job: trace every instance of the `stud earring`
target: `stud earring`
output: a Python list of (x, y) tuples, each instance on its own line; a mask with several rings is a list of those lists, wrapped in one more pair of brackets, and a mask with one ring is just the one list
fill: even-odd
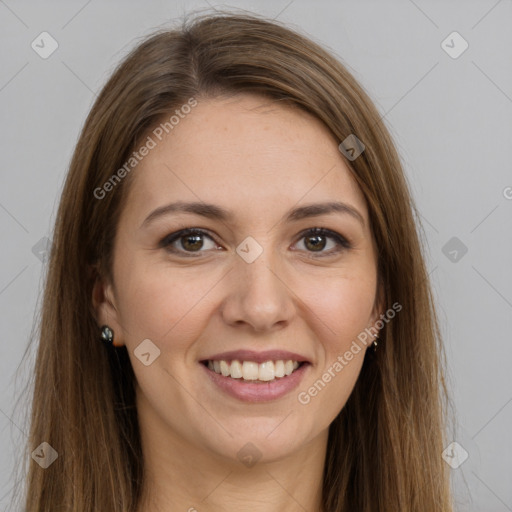
[(373, 344), (373, 352), (375, 353), (377, 350), (378, 343), (377, 340), (379, 339), (378, 335), (376, 335)]
[(100, 340), (113, 347), (113, 343), (114, 335), (113, 331), (109, 326), (105, 325), (101, 327), (101, 333)]

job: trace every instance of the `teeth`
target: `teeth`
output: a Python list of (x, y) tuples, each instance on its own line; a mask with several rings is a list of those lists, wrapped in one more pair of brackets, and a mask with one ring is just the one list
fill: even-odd
[(242, 365), (242, 375), (244, 380), (257, 380), (258, 378), (258, 364), (254, 362), (244, 361)]
[(268, 361), (259, 365), (259, 367), (258, 372), (259, 370), (258, 376), (259, 380), (265, 381), (269, 381), (274, 379), (275, 375), (275, 369), (274, 364), (272, 361)]
[(242, 379), (248, 381), (256, 381), (256, 380), (268, 382), (289, 375), (300, 366), (298, 361), (288, 360), (267, 361), (261, 364), (251, 361), (241, 361), (235, 360), (228, 362), (224, 360), (218, 361), (213, 361), (209, 360), (207, 364), (208, 368), (223, 376), (238, 379)]
[(228, 364), (229, 375), (233, 378), (242, 378), (243, 376), (242, 369), (242, 365), (239, 361), (235, 360), (233, 361), (232, 361), (231, 365)]
[[(229, 376), (229, 366), (226, 361), (222, 360), (220, 362), (220, 370), (223, 376)], [(214, 366), (215, 368), (215, 365)]]
[(274, 371), (275, 377), (279, 377), (280, 378), (285, 376), (285, 365), (283, 361), (279, 360), (275, 362), (274, 367)]

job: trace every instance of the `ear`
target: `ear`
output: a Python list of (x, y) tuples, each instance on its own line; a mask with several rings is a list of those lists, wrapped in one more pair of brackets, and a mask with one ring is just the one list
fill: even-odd
[(108, 325), (112, 330), (114, 334), (114, 338), (113, 343), (116, 348), (124, 345), (124, 333), (119, 318), (119, 314), (116, 305), (116, 301), (112, 284), (103, 279), (95, 269), (94, 282), (92, 292), (92, 303), (99, 329), (104, 325)]

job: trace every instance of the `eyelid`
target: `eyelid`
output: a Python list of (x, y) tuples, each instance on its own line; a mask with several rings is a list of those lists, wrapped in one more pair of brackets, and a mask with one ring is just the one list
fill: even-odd
[(309, 234), (311, 236), (317, 235), (333, 239), (335, 242), (337, 247), (328, 251), (306, 251), (307, 257), (316, 259), (321, 258), (326, 258), (337, 255), (352, 248), (352, 244), (346, 237), (335, 231), (321, 227), (314, 227), (303, 230), (298, 236), (294, 245)]
[(182, 250), (177, 250), (171, 247), (171, 244), (183, 237), (190, 235), (198, 235), (205, 236), (209, 238), (215, 243), (219, 245), (209, 231), (202, 228), (185, 228), (174, 232), (167, 235), (160, 241), (158, 245), (162, 248), (173, 254), (177, 254), (194, 257), (194, 255), (205, 251), (189, 252)]
[[(351, 242), (344, 236), (336, 232), (326, 228), (318, 227), (314, 227), (303, 230), (297, 237), (293, 245), (295, 245), (302, 239), (308, 235), (318, 235), (333, 239), (337, 245), (336, 249), (328, 251), (304, 251), (314, 257), (325, 257), (337, 254), (341, 252), (352, 248)], [(208, 237), (215, 243), (219, 245), (209, 230), (201, 228), (185, 228), (166, 235), (159, 243), (159, 247), (163, 248), (171, 253), (195, 257), (202, 252), (209, 252), (207, 251), (190, 251), (178, 250), (171, 247), (174, 242), (188, 235), (198, 235)]]

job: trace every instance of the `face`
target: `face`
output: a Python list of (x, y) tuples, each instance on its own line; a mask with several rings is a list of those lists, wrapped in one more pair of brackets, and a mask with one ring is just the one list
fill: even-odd
[[(358, 336), (380, 316), (376, 301), (376, 254), (365, 200), (344, 162), (333, 137), (319, 121), (305, 113), (249, 95), (232, 98), (202, 100), (159, 142), (133, 171), (129, 194), (120, 218), (114, 251), (113, 283), (98, 283), (94, 293), (99, 325), (107, 324), (114, 329), (116, 343), (126, 344), (137, 380), (137, 404), (143, 428), (216, 457), (235, 459), (252, 443), (263, 460), (277, 460), (322, 437), (349, 397), (361, 369), (365, 346), (349, 360), (344, 356)], [(339, 203), (329, 210), (328, 203)]]

